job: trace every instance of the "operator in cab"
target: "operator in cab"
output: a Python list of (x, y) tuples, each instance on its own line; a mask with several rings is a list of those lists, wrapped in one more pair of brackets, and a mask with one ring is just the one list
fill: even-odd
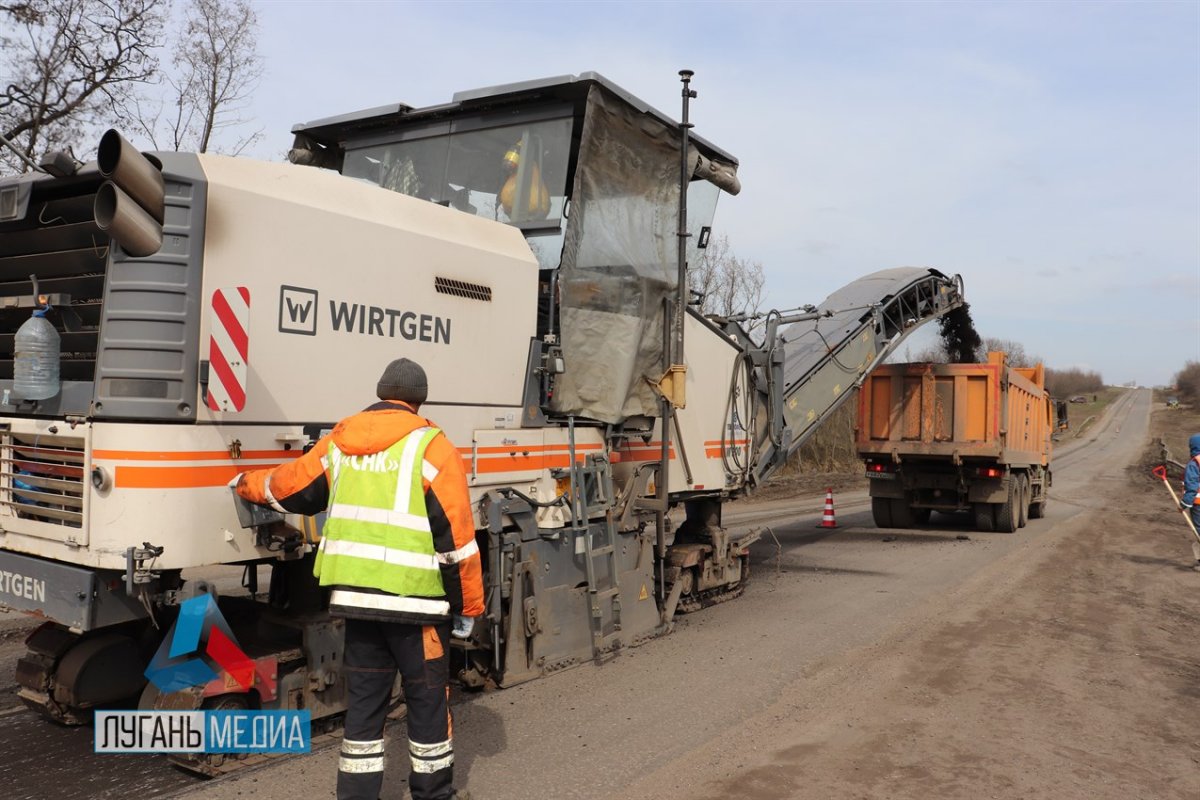
[(434, 424), (417, 413), (428, 392), (426, 374), (420, 365), (404, 357), (388, 364), (377, 384), (378, 402), (345, 419), (300, 458), (275, 468), (247, 472), (235, 479), (235, 490), (243, 499), (287, 513), (315, 514), (329, 509), (313, 570), (321, 585), (331, 588), (329, 613), (345, 619), (345, 667), (348, 700), (337, 780), (337, 800), (377, 800), (380, 796), (384, 767), (384, 724), (397, 670), (401, 676), (405, 695), (411, 771), (409, 783), (413, 800), (470, 800), (453, 788), (453, 752), (448, 694), (450, 636), (468, 638), (476, 619), (484, 613), (482, 574), (466, 477), (458, 450)]

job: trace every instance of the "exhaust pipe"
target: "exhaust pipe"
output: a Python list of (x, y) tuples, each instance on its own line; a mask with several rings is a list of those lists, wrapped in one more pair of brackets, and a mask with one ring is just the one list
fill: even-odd
[[(160, 225), (164, 222), (164, 185), (161, 171), (145, 156), (138, 151), (114, 129), (110, 129), (101, 138), (97, 156), (98, 167), (102, 176), (112, 182)], [(97, 197), (97, 209), (101, 202)]]
[(94, 202), (94, 216), (97, 226), (120, 244), (123, 250), (131, 256), (142, 257), (156, 253), (162, 246), (162, 225), (111, 180), (101, 185)]

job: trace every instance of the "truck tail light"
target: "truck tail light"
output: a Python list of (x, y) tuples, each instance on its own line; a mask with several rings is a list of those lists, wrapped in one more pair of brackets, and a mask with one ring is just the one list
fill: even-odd
[(979, 467), (978, 471), (979, 477), (992, 478), (996, 478), (1003, 477), (1003, 470), (995, 467)]
[(878, 473), (891, 472), (893, 471), (892, 466), (888, 464), (875, 462), (867, 462), (865, 471)]

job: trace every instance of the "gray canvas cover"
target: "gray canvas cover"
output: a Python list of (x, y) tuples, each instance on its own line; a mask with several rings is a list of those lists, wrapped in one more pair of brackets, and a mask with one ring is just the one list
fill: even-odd
[(565, 371), (559, 378), (552, 402), (553, 411), (615, 423), (633, 415), (657, 416), (657, 400), (650, 384), (664, 373), (663, 344), (664, 300), (674, 295), (677, 281), (677, 214), (679, 198), (679, 155), (677, 133), (656, 119), (636, 112), (595, 85), (589, 92), (560, 275), (561, 324)]

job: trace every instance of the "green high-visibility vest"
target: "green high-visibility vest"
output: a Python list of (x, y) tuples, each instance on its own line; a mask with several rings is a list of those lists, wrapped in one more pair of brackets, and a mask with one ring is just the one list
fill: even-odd
[(445, 594), (426, 508), (422, 479), (424, 453), (430, 441), (441, 431), (424, 426), (413, 431), (386, 450), (371, 455), (346, 455), (331, 442), (328, 457), (331, 491), (330, 506), (314, 568), (322, 586), (342, 586), (376, 589), (397, 595), (419, 597), (440, 597)]

